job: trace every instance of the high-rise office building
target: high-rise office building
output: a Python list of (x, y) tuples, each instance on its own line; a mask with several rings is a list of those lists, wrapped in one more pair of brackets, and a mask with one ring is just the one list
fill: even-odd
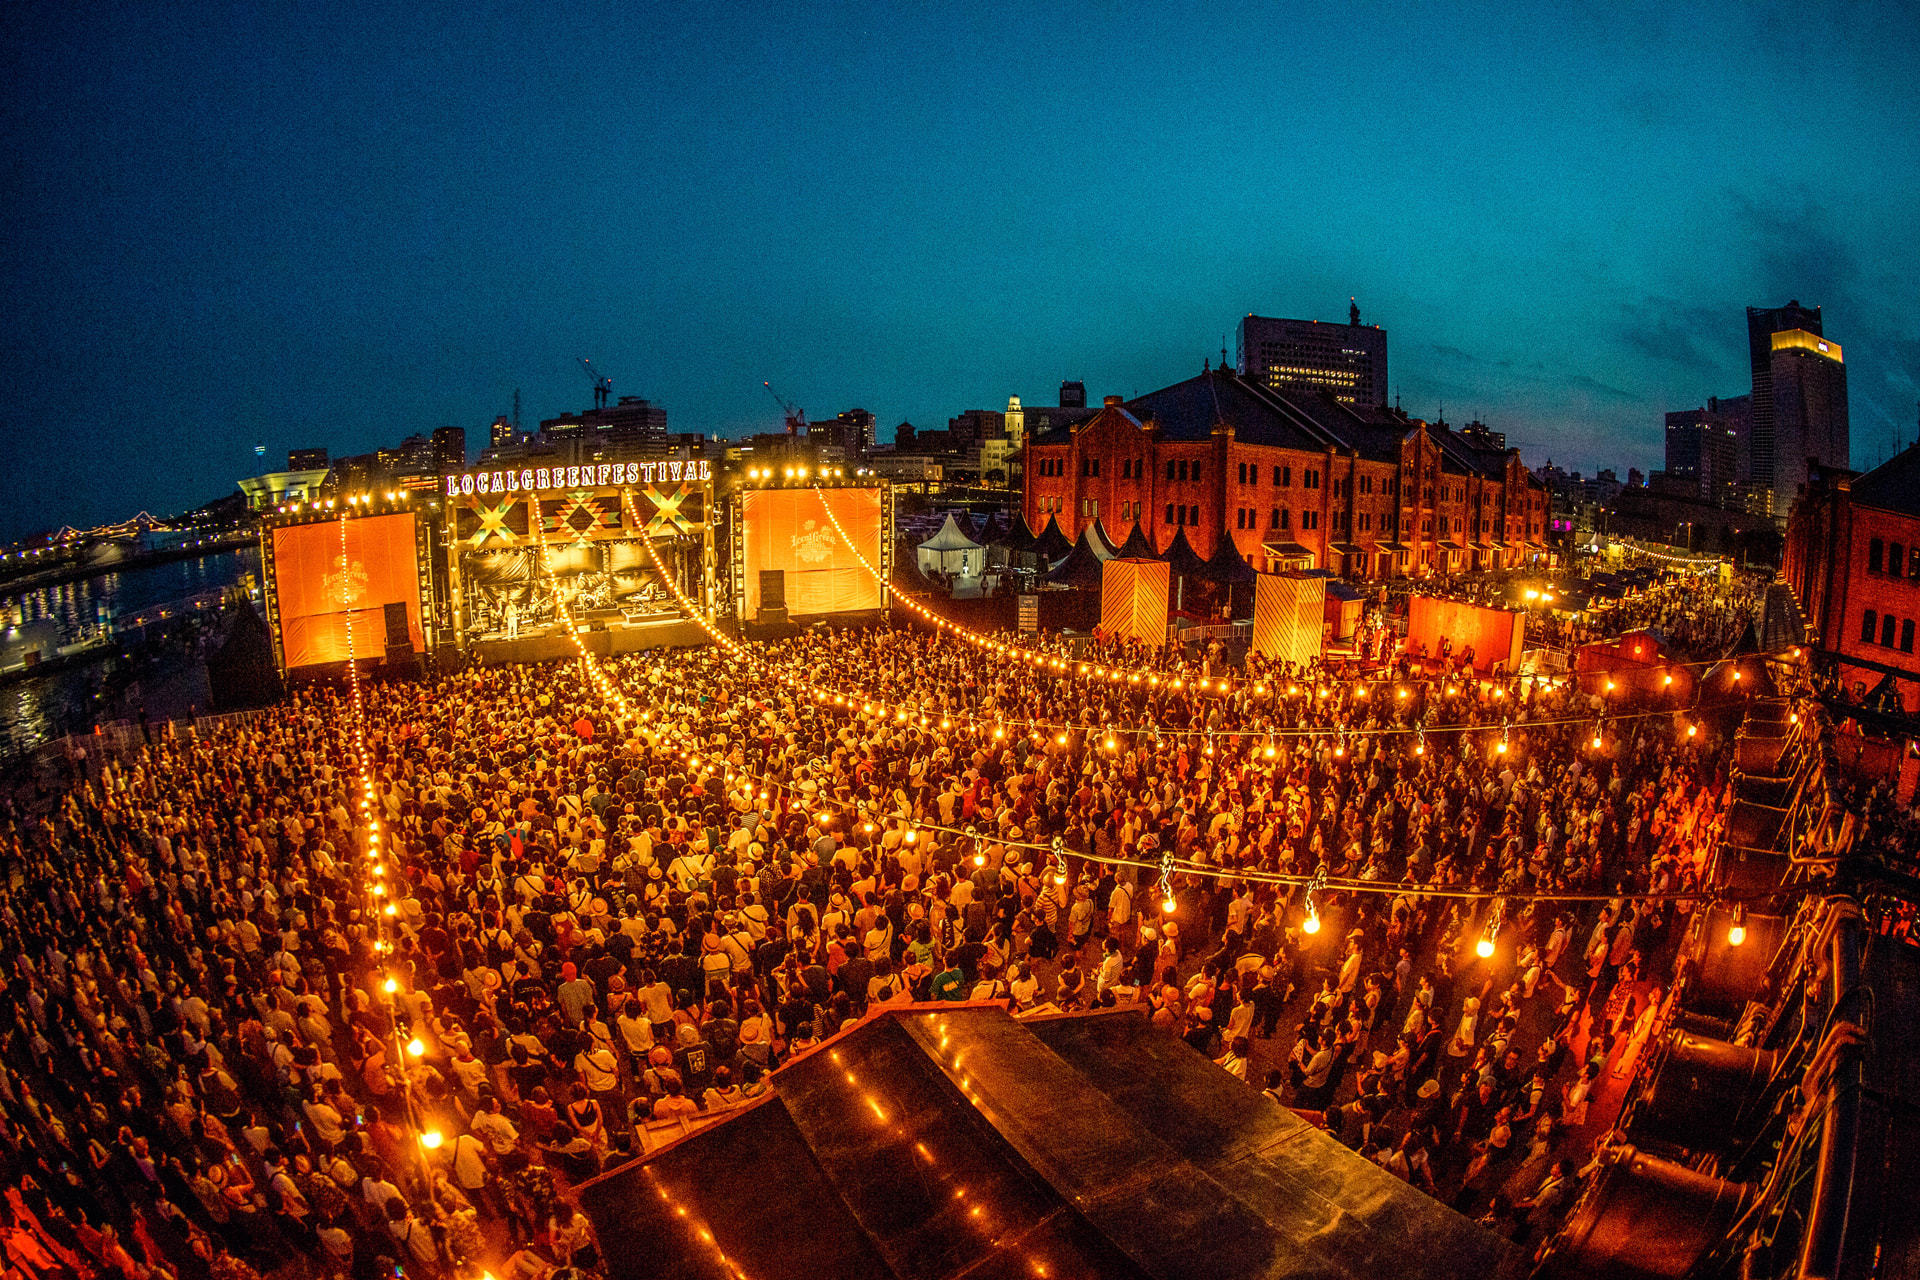
[(466, 433), (464, 428), (456, 426), (444, 426), (434, 430), (430, 437), (434, 469), (442, 473), (463, 470), (466, 464)]
[(1725, 400), (1710, 397), (1706, 406), (1665, 414), (1665, 473), (1671, 482), (1683, 482), (1701, 499), (1723, 507), (1738, 506), (1739, 464), (1742, 444), (1747, 440), (1751, 398), (1743, 396)]
[(862, 457), (872, 450), (876, 437), (876, 416), (861, 407), (840, 411), (834, 418), (809, 422), (807, 426), (807, 437), (812, 442), (839, 448), (849, 457)]
[(668, 434), (667, 410), (643, 398), (623, 395), (613, 404), (540, 421), (541, 436), (548, 441), (578, 440), (591, 442), (595, 447), (612, 450), (634, 449), (664, 443)]
[[(1752, 380), (1752, 429), (1749, 456), (1750, 480), (1762, 512), (1784, 520), (1793, 498), (1794, 486), (1780, 486), (1775, 475), (1776, 459), (1782, 457), (1777, 443), (1772, 384), (1772, 337), (1780, 331), (1800, 330), (1818, 337), (1822, 334), (1820, 307), (1806, 308), (1793, 299), (1782, 308), (1747, 307)], [(1799, 474), (1805, 476), (1803, 463)]]
[(1357, 305), (1352, 306), (1348, 325), (1247, 315), (1238, 326), (1238, 373), (1286, 395), (1307, 396), (1329, 391), (1341, 403), (1361, 407), (1383, 406), (1387, 401), (1387, 333), (1379, 327), (1361, 325)]
[(1841, 345), (1812, 332), (1795, 329), (1774, 332), (1770, 338), (1769, 383), (1774, 432), (1773, 515), (1783, 518), (1807, 481), (1810, 464), (1832, 469), (1847, 469), (1850, 464), (1850, 434), (1845, 370)]
[(511, 420), (504, 414), (497, 417), (490, 426), (488, 444), (491, 449), (513, 444), (518, 434)]

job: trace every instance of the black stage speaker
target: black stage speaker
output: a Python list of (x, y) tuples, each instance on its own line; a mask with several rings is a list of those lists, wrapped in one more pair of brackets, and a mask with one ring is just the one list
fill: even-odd
[(399, 646), (411, 647), (406, 606), (403, 602), (384, 604), (384, 614), (386, 638), (385, 643), (389, 651)]
[(760, 609), (768, 611), (785, 609), (785, 570), (780, 569), (760, 570)]

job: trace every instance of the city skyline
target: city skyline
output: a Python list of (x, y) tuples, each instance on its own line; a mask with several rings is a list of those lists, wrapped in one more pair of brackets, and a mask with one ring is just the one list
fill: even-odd
[(913, 19), (875, 7), (812, 16), (760, 9), (715, 29), (685, 14), (585, 6), (479, 17), (329, 5), (294, 16), (190, 8), (76, 20), (51, 6), (9, 11), (4, 118), (13, 179), (0, 423), (10, 441), (5, 533), (197, 504), (294, 447), (357, 453), (451, 423), (475, 442), (521, 390), (525, 425), (593, 403), (579, 356), (668, 411), (674, 429), (731, 437), (780, 427), (765, 381), (821, 418), (858, 404), (877, 414), (882, 441), (902, 419), (933, 428), (967, 409), (1050, 403), (1061, 379), (1084, 380), (1090, 397), (1145, 394), (1217, 361), (1246, 313), (1342, 322), (1349, 297), (1392, 337), (1391, 395), (1417, 417), (1486, 420), (1537, 465), (1655, 469), (1666, 415), (1747, 390), (1743, 308), (1801, 300), (1847, 348), (1855, 465), (1867, 467), (1913, 433), (1920, 336), (1901, 287), (1917, 264), (1906, 236), (1920, 148), (1910, 106), (1885, 94), (1920, 26), (1900, 9), (1772, 17), (1729, 5), (1680, 18), (1655, 8), (1552, 12), (1480, 5), (1443, 22), (1411, 10), (1289, 16), (1285, 42), (1226, 39), (1223, 26), (1271, 27), (1280, 10), (1033, 10), (1005, 23), (965, 11)]

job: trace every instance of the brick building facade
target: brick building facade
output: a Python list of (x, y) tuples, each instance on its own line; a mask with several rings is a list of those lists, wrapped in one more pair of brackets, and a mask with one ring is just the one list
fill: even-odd
[(1223, 536), (1257, 569), (1327, 569), (1349, 578), (1422, 577), (1543, 562), (1549, 497), (1512, 451), (1481, 432), (1463, 432), (1413, 419), (1390, 407), (1343, 404), (1331, 395), (1289, 398), (1225, 369), (1207, 369), (1202, 375), (1127, 402), (1114, 396), (1087, 422), (1030, 437), (1025, 458), (1023, 512), (1036, 532), (1053, 519), (1070, 540), (1095, 521), (1117, 542), (1137, 523), (1151, 544), (1163, 552), (1181, 529), (1197, 554), (1210, 557)]
[(1837, 664), (1843, 688), (1857, 697), (1872, 694), (1884, 686), (1906, 712), (1920, 712), (1920, 656), (1916, 656), (1916, 627), (1920, 625), (1920, 444), (1866, 474), (1816, 470), (1789, 522), (1782, 571), (1799, 601), (1815, 648)]

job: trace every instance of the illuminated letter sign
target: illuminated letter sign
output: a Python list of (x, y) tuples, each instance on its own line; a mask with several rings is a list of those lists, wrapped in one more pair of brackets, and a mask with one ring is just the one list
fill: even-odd
[(700, 459), (637, 463), (603, 463), (590, 465), (501, 471), (470, 472), (446, 476), (446, 496), (486, 495), (620, 485), (707, 481), (711, 478), (710, 461)]

